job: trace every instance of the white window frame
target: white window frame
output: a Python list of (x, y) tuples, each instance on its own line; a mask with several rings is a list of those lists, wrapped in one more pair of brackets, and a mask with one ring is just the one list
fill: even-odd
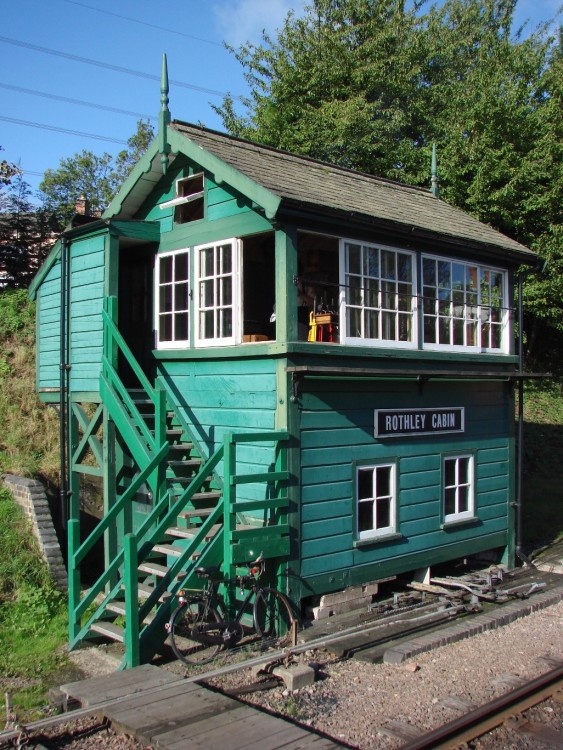
[[(421, 259), (422, 265), (422, 274), (421, 285), (423, 301), (421, 307), (423, 319), (422, 324), (422, 347), (427, 350), (442, 351), (457, 351), (510, 354), (511, 330), (511, 321), (508, 306), (508, 273), (504, 270), (472, 262), (445, 257), (423, 254)], [(445, 298), (450, 291), (450, 299), (440, 299), (440, 283), (436, 269), (436, 294), (432, 299), (425, 293), (424, 260), (429, 260), (437, 266), (439, 262), (450, 264), (450, 288), (443, 287)], [(464, 290), (457, 290), (465, 299), (456, 303), (453, 298), (455, 293), (453, 277), (453, 269), (454, 265), (465, 269), (465, 280), (470, 269), (475, 269), (477, 275), (476, 292), (476, 304), (467, 303), (469, 293), (466, 280)], [(483, 304), (482, 293), (483, 276), (497, 273), (502, 279), (502, 297), (500, 306)], [(435, 338), (439, 338), (440, 319), (449, 321), (449, 343), (425, 342), (426, 319), (434, 318)], [(491, 347), (491, 325), (500, 329), (500, 347)], [(455, 325), (463, 327), (464, 344), (453, 343)], [(467, 343), (468, 329), (470, 325), (475, 325), (475, 344)], [(500, 309), (499, 320), (491, 321), (496, 309)], [(433, 308), (432, 312), (427, 311), (433, 301)], [(443, 314), (445, 307), (449, 307), (447, 314)], [(484, 341), (487, 333), (488, 340)]]
[[(416, 254), (411, 251), (378, 243), (359, 241), (342, 237), (340, 241), (340, 268), (339, 272), (341, 288), (340, 295), (340, 343), (346, 345), (415, 349), (418, 345), (417, 300), (417, 281)], [(368, 250), (377, 250), (378, 260), (377, 276), (366, 276), (363, 267), (360, 274), (349, 272), (347, 262), (349, 246), (360, 246), (363, 259)], [(411, 264), (411, 282), (405, 282), (396, 278), (385, 277), (381, 271), (381, 263), (382, 253), (395, 253), (395, 269), (398, 255), (409, 256)], [(358, 310), (360, 315), (361, 336), (348, 336), (349, 319), (352, 310)], [(375, 304), (366, 305), (366, 288), (363, 278), (370, 278), (377, 281), (379, 288), (375, 295)], [(366, 313), (369, 309), (374, 312), (378, 321), (378, 336), (366, 336)], [(360, 279), (360, 299), (358, 304), (352, 304), (348, 301), (351, 294), (350, 280), (352, 276)], [(395, 334), (393, 338), (383, 338), (384, 319), (386, 315), (394, 317)], [(410, 341), (400, 340), (400, 317), (408, 317), (410, 324)], [(401, 310), (399, 286), (400, 282), (410, 286), (407, 309)], [(394, 284), (395, 292), (385, 292), (382, 288), (383, 283)], [(385, 304), (387, 294), (393, 295), (394, 301), (391, 306)]]
[[(193, 247), (195, 268), (194, 281), (194, 342), (196, 347), (227, 346), (241, 343), (242, 318), (241, 299), (242, 276), (241, 269), (241, 254), (242, 242), (234, 237), (222, 241), (206, 243)], [(232, 325), (230, 335), (221, 335), (221, 323), (220, 316), (221, 310), (232, 310)], [(221, 266), (221, 254), (220, 249), (228, 245), (232, 247), (231, 264), (231, 270), (225, 273)], [(213, 273), (203, 275), (206, 269), (202, 268), (201, 258), (203, 250), (212, 250), (213, 258)], [(202, 318), (203, 314), (212, 314), (214, 336), (206, 336), (202, 330)], [(221, 279), (227, 279), (232, 278), (230, 302), (226, 303), (222, 300)], [(206, 304), (204, 297), (204, 288), (211, 289), (211, 304)]]
[[(154, 277), (155, 283), (154, 326), (156, 338), (156, 348), (163, 350), (188, 348), (190, 344), (190, 336), (191, 314), (190, 308), (191, 300), (191, 270), (190, 266), (191, 256), (189, 248), (183, 248), (174, 251), (161, 253), (156, 256)], [(180, 314), (188, 316), (187, 338), (161, 341), (160, 336), (160, 322), (162, 316), (169, 315), (172, 319), (172, 328), (174, 336), (175, 322), (175, 316)], [(177, 281), (175, 276), (176, 258), (183, 254), (187, 255), (188, 278)], [(160, 310), (161, 288), (164, 286), (172, 288), (172, 308), (169, 312)], [(161, 283), (161, 261), (171, 257), (173, 265), (172, 281)], [(177, 303), (175, 287), (187, 283), (186, 307), (176, 309)]]
[[(397, 475), (395, 463), (381, 463), (370, 465), (356, 465), (355, 470), (355, 492), (356, 534), (358, 541), (387, 537), (397, 533)], [(370, 529), (360, 530), (360, 510), (362, 505), (367, 506), (370, 502), (372, 506), (372, 515), (373, 525)], [(378, 526), (378, 501), (389, 501), (389, 524), (385, 526)], [(371, 496), (360, 497), (360, 473), (371, 474), (372, 490)], [(384, 493), (379, 491), (377, 484), (377, 470), (389, 470), (389, 493)]]
[[(475, 518), (475, 487), (474, 458), (472, 454), (466, 453), (464, 454), (444, 456), (442, 460), (442, 511), (445, 524)], [(455, 462), (454, 477), (454, 482), (451, 484), (446, 484), (446, 462)], [(449, 489), (454, 492), (454, 502), (455, 510), (451, 513), (446, 513), (446, 495)], [(467, 461), (467, 477), (466, 481), (460, 480), (460, 461)], [(463, 511), (459, 511), (460, 500), (462, 493), (467, 489), (467, 509)]]

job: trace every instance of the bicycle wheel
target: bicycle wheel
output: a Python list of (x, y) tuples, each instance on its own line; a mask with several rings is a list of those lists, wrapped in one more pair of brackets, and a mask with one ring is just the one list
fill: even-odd
[[(169, 628), (171, 644), (176, 657), (187, 665), (202, 665), (211, 661), (223, 647), (221, 644), (212, 641), (220, 636), (220, 630), (208, 626), (214, 622), (220, 622), (220, 616), (214, 608), (208, 608), (205, 619), (202, 611), (202, 603), (196, 601), (183, 603), (174, 612), (170, 620)], [(197, 637), (198, 632), (202, 631), (201, 640)], [(204, 640), (207, 634), (211, 642)]]
[(293, 645), (292, 640), (294, 627), (294, 623), (298, 623), (298, 619), (294, 613), (291, 602), (284, 594), (273, 588), (266, 587), (258, 590), (253, 607), (253, 617), (255, 630), (262, 638), (274, 641), (276, 645), (281, 647)]

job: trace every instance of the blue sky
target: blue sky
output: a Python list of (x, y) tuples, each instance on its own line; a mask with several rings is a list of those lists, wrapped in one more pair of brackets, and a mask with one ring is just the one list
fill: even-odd
[[(61, 159), (85, 150), (116, 153), (130, 137), (140, 116), (158, 116), (160, 94), (158, 80), (163, 53), (167, 53), (170, 79), (170, 108), (173, 117), (222, 129), (221, 121), (210, 105), (220, 103), (225, 92), (238, 96), (247, 92), (242, 69), (222, 43), (226, 41), (235, 47), (248, 40), (259, 41), (262, 28), (272, 32), (281, 25), (288, 10), (301, 12), (307, 0), (169, 0), (161, 3), (145, 0), (0, 0), (0, 144), (4, 149), (0, 157), (20, 164), (29, 185), (35, 190), (47, 168), (56, 169)], [(516, 19), (519, 24), (529, 20), (529, 28), (554, 16), (561, 0), (519, 0)], [(94, 108), (77, 102), (89, 102)]]

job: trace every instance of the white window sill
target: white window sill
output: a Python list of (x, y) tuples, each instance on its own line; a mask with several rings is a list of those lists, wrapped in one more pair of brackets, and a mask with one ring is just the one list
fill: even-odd
[(469, 525), (475, 524), (480, 522), (480, 519), (476, 516), (466, 516), (468, 517), (457, 518), (449, 520), (442, 522), (440, 528), (443, 530), (447, 530), (451, 528), (455, 528), (460, 526)]
[(370, 545), (386, 543), (404, 538), (402, 533), (395, 532), (388, 532), (380, 535), (362, 539), (358, 539), (353, 542), (353, 546), (354, 548), (367, 546)]

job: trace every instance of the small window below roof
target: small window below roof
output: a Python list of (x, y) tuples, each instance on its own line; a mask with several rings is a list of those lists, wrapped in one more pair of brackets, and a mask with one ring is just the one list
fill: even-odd
[(159, 205), (162, 210), (169, 207), (174, 207), (174, 222), (180, 224), (186, 223), (204, 218), (204, 173), (198, 173), (189, 177), (180, 179), (176, 181), (176, 197)]

